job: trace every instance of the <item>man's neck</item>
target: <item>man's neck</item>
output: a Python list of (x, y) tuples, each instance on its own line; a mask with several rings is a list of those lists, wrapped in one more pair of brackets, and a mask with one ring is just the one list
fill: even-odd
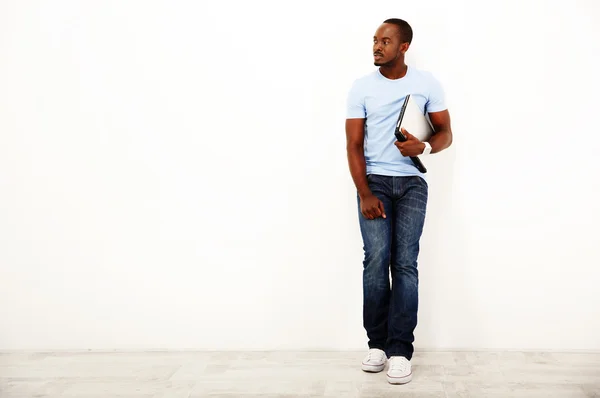
[(407, 72), (408, 66), (403, 62), (397, 63), (399, 64), (388, 66), (382, 66), (379, 68), (382, 75), (389, 79), (394, 80), (399, 79), (405, 76)]

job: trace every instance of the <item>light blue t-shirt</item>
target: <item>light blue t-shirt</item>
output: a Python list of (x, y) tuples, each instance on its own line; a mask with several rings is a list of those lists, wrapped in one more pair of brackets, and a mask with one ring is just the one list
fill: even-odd
[[(436, 78), (429, 72), (416, 69), (409, 66), (406, 75), (400, 79), (392, 80), (382, 75), (379, 69), (355, 81), (350, 89), (347, 99), (347, 119), (365, 118), (365, 132), (364, 149), (367, 174), (377, 174), (389, 176), (412, 176), (416, 175), (425, 178), (425, 174), (419, 172), (409, 157), (404, 157), (394, 144), (397, 140), (394, 134), (396, 124), (401, 107), (406, 95), (411, 94), (422, 111), (430, 113), (446, 110), (443, 88)], [(426, 165), (426, 158), (422, 158), (422, 162)]]

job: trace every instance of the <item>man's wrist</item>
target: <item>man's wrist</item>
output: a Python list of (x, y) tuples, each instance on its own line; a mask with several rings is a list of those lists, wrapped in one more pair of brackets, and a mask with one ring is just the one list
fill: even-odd
[(361, 200), (368, 196), (372, 195), (372, 194), (371, 190), (368, 187), (358, 190), (358, 194)]

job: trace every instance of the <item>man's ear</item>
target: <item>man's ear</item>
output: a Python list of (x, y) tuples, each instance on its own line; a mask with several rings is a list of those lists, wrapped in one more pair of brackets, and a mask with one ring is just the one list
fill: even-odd
[(410, 46), (411, 45), (407, 42), (405, 42), (401, 44), (400, 50), (403, 54), (407, 52)]

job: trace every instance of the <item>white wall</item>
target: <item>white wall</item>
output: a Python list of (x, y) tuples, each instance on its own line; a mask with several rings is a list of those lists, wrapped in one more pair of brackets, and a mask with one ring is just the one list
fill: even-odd
[(344, 125), (346, 92), (354, 79), (372, 70), (371, 37), (380, 22), (389, 17), (407, 18), (416, 32), (408, 63), (434, 72), (446, 88), (455, 135), (454, 146), (426, 161), (430, 171), (430, 198), (420, 260), (421, 290), (417, 348), (600, 350), (600, 276), (598, 128), (600, 6), (595, 1), (409, 2), (285, 2), (107, 1), (12, 1), (0, 1), (0, 349), (362, 349), (366, 341), (362, 325), (362, 252), (354, 189), (346, 164)]

